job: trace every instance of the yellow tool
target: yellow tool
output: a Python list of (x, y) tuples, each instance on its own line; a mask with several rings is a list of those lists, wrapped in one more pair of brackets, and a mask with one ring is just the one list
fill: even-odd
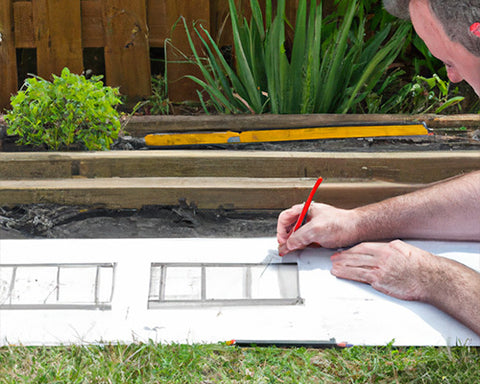
[(145, 137), (146, 146), (154, 147), (198, 145), (271, 142), (309, 140), (343, 138), (409, 136), (428, 135), (429, 132), (425, 124), (417, 123), (419, 124), (377, 125), (360, 125), (304, 128), (276, 129), (255, 130), (240, 132), (227, 131), (223, 132), (181, 133), (150, 134)]

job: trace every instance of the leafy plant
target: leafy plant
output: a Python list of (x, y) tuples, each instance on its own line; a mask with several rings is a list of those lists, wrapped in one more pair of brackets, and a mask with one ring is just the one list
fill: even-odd
[[(206, 29), (200, 25), (195, 25), (193, 31), (202, 43), (207, 56), (205, 60), (196, 49), (192, 34), (184, 21), (194, 58), (203, 75), (203, 79), (192, 76), (188, 76), (202, 87), (217, 111), (229, 113), (261, 113), (265, 112), (280, 113), (350, 113), (356, 104), (362, 101), (376, 85), (387, 68), (399, 53), (404, 39), (410, 27), (405, 23), (399, 22), (396, 30), (392, 35), (389, 24), (365, 43), (365, 18), (353, 22), (359, 2), (341, 0), (345, 12), (334, 13), (323, 19), (321, 6), (312, 0), (308, 8), (306, 0), (299, 0), (292, 47), (287, 51), (285, 32), (289, 25), (285, 18), (285, 0), (278, 0), (275, 17), (272, 10), (272, 0), (267, 0), (264, 18), (258, 0), (250, 0), (252, 15), (250, 23), (238, 13), (234, 0), (229, 0), (235, 55), (235, 68), (231, 67), (223, 57), (217, 45)], [(200, 100), (205, 103), (204, 96), (199, 92)]]
[[(409, 23), (409, 29), (406, 35), (402, 50), (400, 56), (397, 60), (402, 62), (407, 67), (407, 72), (405, 75), (409, 78), (413, 78), (414, 75), (425, 75), (433, 73), (439, 74), (442, 78), (446, 77), (446, 72), (444, 63), (433, 56), (423, 41), (414, 30), (413, 26)], [(395, 21), (395, 17), (391, 15), (383, 9), (383, 2), (376, 0), (360, 0), (360, 6), (357, 15), (359, 19), (367, 19), (367, 30), (374, 34), (378, 31), (382, 30), (385, 26)], [(334, 1), (339, 3), (339, 0)]]
[[(450, 89), (450, 81), (442, 80), (439, 75), (435, 74), (431, 77), (427, 78), (419, 75), (415, 76), (412, 81), (404, 86), (392, 96), (388, 100), (384, 101), (382, 96), (372, 91), (366, 99), (366, 109), (362, 112), (371, 113), (410, 113), (425, 113), (429, 112), (436, 113), (444, 113), (446, 109), (450, 109), (454, 107), (461, 111), (461, 103), (465, 98), (459, 95), (458, 88)], [(398, 71), (390, 75), (385, 86), (396, 80), (403, 73)]]
[(121, 126), (118, 113), (114, 107), (121, 103), (118, 89), (104, 86), (100, 80), (102, 76), (94, 76), (90, 79), (71, 73), (68, 68), (64, 68), (60, 76), (53, 76), (53, 83), (38, 77), (33, 77), (26, 80), (24, 88), (11, 98), (12, 108), (5, 117), (9, 124), (7, 133), (11, 135), (19, 135), (18, 144), (38, 146), (54, 150), (80, 145), (89, 150), (107, 150), (118, 136)]

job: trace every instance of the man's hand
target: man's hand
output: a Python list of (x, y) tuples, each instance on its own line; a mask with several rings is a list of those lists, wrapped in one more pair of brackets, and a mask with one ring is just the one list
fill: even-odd
[(437, 276), (435, 272), (439, 257), (398, 240), (387, 243), (362, 243), (348, 250), (335, 254), (331, 257), (332, 263), (331, 273), (338, 277), (370, 284), (374, 289), (391, 296), (405, 300), (425, 301)]
[(280, 254), (284, 255), (294, 250), (301, 249), (315, 243), (328, 248), (336, 248), (348, 246), (362, 242), (393, 239), (397, 238), (474, 241), (480, 241), (480, 227), (479, 223), (480, 211), (480, 170), (466, 175), (433, 184), (429, 187), (404, 195), (397, 196), (380, 202), (349, 210), (340, 209), (324, 204), (315, 203), (310, 206), (307, 223), (291, 235), (291, 230), (301, 212), (303, 205), (296, 205), (280, 214), (277, 227), (277, 236)]
[(354, 211), (339, 209), (325, 204), (313, 203), (310, 207), (307, 218), (308, 222), (292, 234), (291, 231), (303, 208), (303, 204), (296, 205), (291, 208), (284, 211), (280, 214), (277, 225), (277, 238), (279, 245), (279, 254), (282, 256), (295, 250), (302, 249), (312, 244), (317, 244), (323, 247), (330, 248), (337, 248), (354, 244), (360, 240), (357, 223), (357, 217)]
[(455, 261), (429, 253), (399, 240), (388, 243), (362, 243), (348, 250), (335, 254), (331, 257), (332, 263), (331, 273), (338, 277), (363, 282), (371, 285), (374, 289), (391, 296), (405, 300), (417, 300), (431, 304), (454, 317), (480, 335), (480, 274), (464, 265)]

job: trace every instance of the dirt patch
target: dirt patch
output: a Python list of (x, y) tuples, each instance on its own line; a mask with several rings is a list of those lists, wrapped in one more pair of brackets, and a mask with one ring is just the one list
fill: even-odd
[(28, 205), (18, 206), (10, 209), (4, 208), (0, 209), (0, 239), (39, 238), (148, 238), (199, 237), (262, 237), (276, 236), (276, 223), (279, 212), (268, 211), (246, 212), (219, 210), (198, 210), (193, 206), (189, 206), (181, 202), (177, 207), (163, 207), (155, 206), (145, 207), (139, 210), (111, 210), (95, 208), (52, 205)]

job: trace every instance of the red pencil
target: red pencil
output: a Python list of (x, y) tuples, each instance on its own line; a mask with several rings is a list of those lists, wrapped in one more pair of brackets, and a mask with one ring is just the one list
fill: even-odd
[(309, 195), (304, 205), (301, 213), (297, 220), (297, 221), (293, 229), (292, 233), (299, 229), (306, 221), (308, 213), (309, 208), (313, 200), (313, 198), (318, 188), (323, 180), (323, 178), (319, 177), (316, 182)]

